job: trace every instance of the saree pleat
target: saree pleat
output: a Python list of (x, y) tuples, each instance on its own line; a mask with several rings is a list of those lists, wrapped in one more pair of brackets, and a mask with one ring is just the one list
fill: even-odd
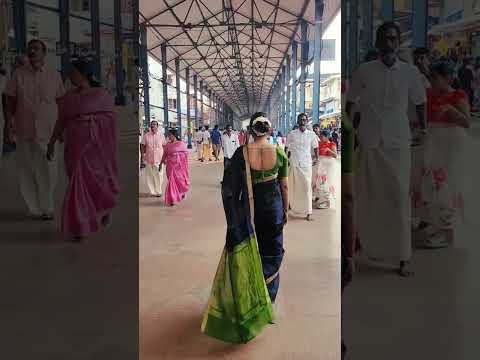
[[(246, 343), (256, 337), (273, 319), (273, 314), (271, 297), (275, 298), (278, 287), (279, 276), (275, 277), (267, 289), (266, 278), (278, 272), (283, 254), (283, 247), (277, 245), (283, 242), (282, 227), (283, 219), (278, 212), (278, 200), (280, 192), (278, 185), (266, 184), (254, 187), (255, 209), (255, 228), (251, 220), (248, 189), (245, 160), (242, 147), (235, 152), (229, 167), (225, 169), (222, 185), (222, 197), (227, 223), (226, 243), (216, 272), (208, 305), (203, 320), (201, 329), (204, 334), (229, 343)], [(271, 190), (263, 197), (259, 195), (263, 189), (270, 186)], [(256, 241), (260, 239), (268, 238), (274, 241)], [(278, 223), (279, 226), (270, 227), (272, 223)]]

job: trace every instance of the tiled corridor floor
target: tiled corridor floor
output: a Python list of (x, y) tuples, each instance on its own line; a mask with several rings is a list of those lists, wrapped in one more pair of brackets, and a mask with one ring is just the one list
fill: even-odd
[(174, 208), (164, 208), (162, 200), (147, 196), (143, 176), (140, 185), (141, 192), (140, 205), (140, 342), (141, 360), (180, 359), (200, 359), (251, 360), (255, 359), (290, 360), (339, 360), (340, 305), (339, 270), (340, 214), (338, 210), (315, 210), (315, 221), (311, 223), (301, 220), (291, 219), (286, 228), (284, 244), (286, 255), (281, 271), (281, 282), (278, 303), (280, 315), (278, 323), (269, 327), (257, 338), (247, 345), (237, 346), (225, 344), (205, 336), (200, 331), (201, 320), (212, 282), (224, 243), (226, 226), (221, 201), (220, 184), (223, 167), (221, 163), (199, 163), (193, 160), (190, 165), (192, 185), (191, 192), (183, 203)]

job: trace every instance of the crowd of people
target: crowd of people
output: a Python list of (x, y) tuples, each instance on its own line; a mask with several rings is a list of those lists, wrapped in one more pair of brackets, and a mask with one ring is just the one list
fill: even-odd
[[(274, 321), (273, 307), (280, 284), (280, 270), (284, 254), (283, 241), (283, 230), (290, 217), (313, 221), (313, 209), (331, 209), (335, 203), (336, 193), (338, 144), (340, 139), (336, 129), (323, 129), (317, 124), (313, 125), (305, 113), (298, 114), (296, 125), (289, 132), (286, 138), (274, 128), (264, 113), (259, 112), (252, 115), (248, 128), (237, 132), (229, 124), (222, 130), (217, 124), (210, 130), (208, 126), (199, 127), (193, 136), (194, 149), (190, 155), (196, 156), (199, 163), (214, 163), (223, 160), (223, 174), (221, 190), (227, 225), (226, 243), (213, 285), (211, 297), (202, 325), (202, 331), (206, 334), (228, 342), (243, 343), (253, 338), (268, 324)], [(152, 196), (162, 196), (162, 164), (166, 164), (167, 183), (164, 197), (166, 206), (176, 205), (186, 197), (190, 183), (187, 145), (177, 135), (176, 130), (170, 129), (166, 140), (155, 121), (150, 121), (150, 131), (143, 136), (141, 144), (141, 159), (144, 163), (147, 186)], [(239, 322), (242, 317), (251, 316), (247, 323), (232, 324), (233, 313)], [(228, 265), (233, 264), (251, 264), (249, 268)], [(248, 299), (252, 293), (259, 295), (257, 299)], [(250, 306), (256, 307), (254, 312)]]
[[(441, 56), (424, 48), (400, 49), (400, 28), (393, 22), (386, 22), (376, 30), (376, 51), (371, 51), (353, 74), (347, 92), (346, 112), (342, 117), (345, 130), (351, 128), (356, 139), (353, 146), (344, 149), (341, 159), (354, 159), (342, 164), (342, 268), (342, 290), (351, 281), (357, 252), (366, 255), (371, 265), (391, 263), (402, 277), (414, 276), (413, 249), (416, 245), (429, 249), (445, 248), (455, 243), (457, 232), (464, 219), (464, 178), (466, 147), (472, 109), (476, 107), (476, 97), (479, 90), (477, 72), (480, 67), (474, 66), (471, 60), (452, 48), (448, 56)], [(342, 343), (342, 357), (346, 352), (346, 346)], [(421, 241), (413, 242), (412, 234)]]
[(119, 189), (116, 152), (117, 141), (116, 126), (116, 115), (113, 98), (100, 86), (95, 76), (95, 68), (92, 62), (87, 59), (79, 59), (72, 62), (68, 74), (72, 88), (67, 91), (59, 73), (49, 68), (45, 63), (47, 48), (44, 42), (34, 38), (28, 44), (26, 57), (15, 66), (8, 80), (3, 76), (0, 82), (5, 108), (0, 117), (5, 118), (3, 139), (10, 150), (14, 149), (19, 188), (29, 212), (34, 219), (49, 221), (54, 220), (56, 206), (54, 196), (58, 174), (58, 143), (64, 143), (64, 162), (68, 182), (62, 209), (61, 231), (68, 240), (79, 241), (111, 224), (111, 213), (116, 205)]

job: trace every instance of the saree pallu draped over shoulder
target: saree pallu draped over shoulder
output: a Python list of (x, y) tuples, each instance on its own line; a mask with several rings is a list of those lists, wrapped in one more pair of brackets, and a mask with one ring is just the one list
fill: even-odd
[(67, 94), (58, 100), (59, 117), (65, 124), (64, 136), (65, 140), (64, 157), (66, 170), (69, 181), (64, 200), (62, 219), (62, 232), (66, 235), (83, 236), (96, 232), (100, 229), (102, 218), (110, 213), (116, 205), (116, 200), (119, 190), (116, 148), (117, 139), (116, 126), (116, 116), (112, 98), (102, 89), (94, 88), (85, 93), (72, 92)]
[(255, 207), (255, 217), (261, 217), (262, 209), (256, 208), (257, 200), (252, 198), (257, 195), (251, 183), (250, 165), (245, 161), (244, 146), (237, 150), (232, 158), (231, 165), (225, 169), (222, 185), (222, 196), (227, 224), (226, 242), (214, 280), (208, 305), (203, 320), (201, 328), (202, 332), (207, 335), (229, 343), (246, 343), (260, 334), (264, 327), (273, 321), (273, 314), (271, 298), (266, 282), (273, 285), (271, 293), (275, 296), (279, 284), (272, 280), (278, 279), (278, 272), (283, 254), (283, 247), (280, 256), (262, 257), (257, 240), (253, 218)]

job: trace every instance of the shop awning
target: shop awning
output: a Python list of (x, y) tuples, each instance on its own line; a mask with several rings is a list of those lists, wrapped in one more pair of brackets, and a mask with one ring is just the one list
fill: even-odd
[(464, 31), (474, 29), (480, 29), (480, 18), (477, 14), (477, 16), (471, 16), (459, 21), (455, 22), (437, 25), (432, 27), (429, 31), (429, 35), (438, 35), (444, 33), (450, 33)]
[(319, 119), (327, 119), (333, 117), (339, 116), (341, 113), (341, 111), (339, 110), (335, 110), (337, 111), (334, 111), (330, 113), (325, 114), (320, 116)]

